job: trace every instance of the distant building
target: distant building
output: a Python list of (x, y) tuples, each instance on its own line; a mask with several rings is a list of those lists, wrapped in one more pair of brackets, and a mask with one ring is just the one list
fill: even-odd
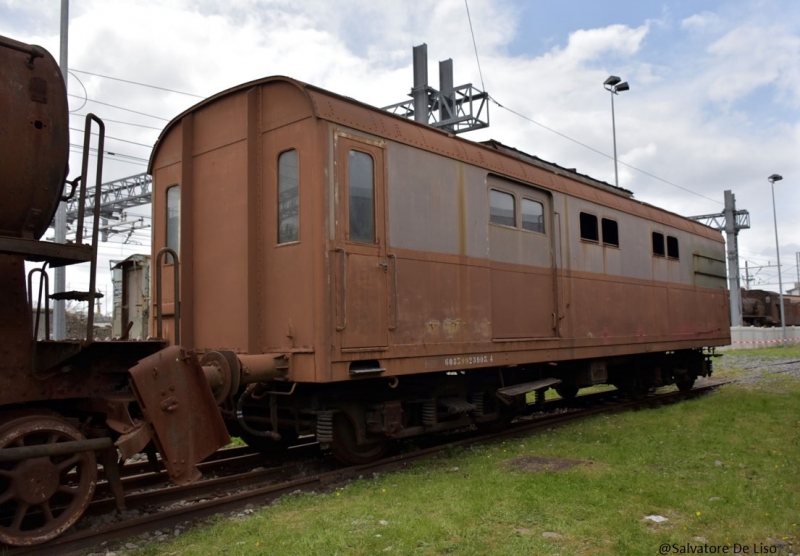
[(111, 261), (111, 266), (113, 289), (113, 321), (112, 334), (113, 338), (145, 339), (149, 336), (148, 323), (149, 316), (150, 282), (150, 255), (133, 255), (122, 261)]
[(800, 296), (800, 282), (795, 282), (794, 284), (794, 288), (791, 289), (784, 292), (788, 295)]

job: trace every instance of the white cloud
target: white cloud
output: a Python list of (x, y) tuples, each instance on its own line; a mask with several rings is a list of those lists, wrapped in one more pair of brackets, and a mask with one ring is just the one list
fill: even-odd
[(624, 25), (612, 25), (604, 28), (584, 30), (578, 30), (570, 34), (568, 42), (565, 48), (555, 47), (547, 56), (556, 57), (563, 63), (570, 67), (574, 67), (600, 58), (605, 55), (612, 54), (619, 54), (627, 57), (634, 54), (640, 49), (641, 44), (649, 29), (649, 22), (637, 28), (633, 29)]
[(707, 11), (697, 14), (695, 14), (681, 21), (681, 28), (693, 32), (707, 32), (719, 28), (722, 22), (717, 14)]
[[(800, 176), (800, 125), (794, 112), (787, 116), (782, 109), (800, 104), (800, 39), (791, 24), (772, 26), (761, 23), (760, 7), (736, 0), (742, 15), (733, 20), (708, 11), (684, 19), (676, 33), (666, 23), (647, 21), (638, 26), (616, 25), (576, 30), (542, 55), (508, 55), (508, 49), (518, 32), (520, 7), (511, 1), (471, 0), (469, 5), (487, 88), (493, 96), (510, 108), (605, 153), (612, 154), (609, 95), (601, 86), (608, 74), (618, 75), (631, 84), (631, 90), (615, 98), (619, 159), (721, 203), (724, 189), (734, 189), (740, 207), (752, 211), (753, 229), (740, 234), (740, 245), (757, 253), (770, 250), (771, 205), (763, 193), (767, 175), (777, 172), (786, 176), (779, 194), (785, 208), (800, 203), (793, 176)], [(70, 67), (204, 95), (259, 77), (281, 73), (378, 106), (405, 100), (412, 84), (411, 46), (428, 43), (430, 84), (438, 87), (437, 60), (453, 57), (456, 83), (480, 82), (463, 0), (419, 0), (412, 3), (391, 1), (261, 0), (222, 3), (212, 0), (88, 0), (72, 5)], [(613, 183), (613, 161), (492, 105), (492, 128), (468, 135), (474, 141), (491, 137), (553, 162)], [(44, 45), (57, 56), (58, 13), (56, 1), (0, 0), (0, 34)], [(91, 98), (168, 119), (198, 100), (79, 74)], [(620, 185), (633, 190), (638, 198), (684, 214), (712, 213), (722, 206), (653, 179), (620, 164)], [(108, 135), (151, 145), (159, 132), (108, 122)], [(655, 59), (649, 46), (659, 40), (690, 41), (691, 52)], [(91, 104), (100, 117), (162, 127), (164, 122)], [(107, 158), (106, 180), (123, 177), (146, 169)], [(767, 93), (758, 118), (740, 101), (758, 90)], [(109, 150), (147, 158), (147, 149), (109, 140)], [(789, 227), (780, 236), (788, 244), (800, 244), (800, 230)], [(783, 122), (765, 128), (763, 120)], [(119, 251), (107, 244), (103, 252)], [(71, 92), (80, 91), (71, 79)]]
[(708, 47), (708, 52), (716, 58), (716, 69), (714, 78), (710, 85), (709, 92), (710, 99), (730, 103), (747, 95), (756, 89), (770, 83), (776, 83), (782, 98), (793, 103), (800, 103), (800, 37), (781, 26), (771, 27), (756, 27), (744, 25), (728, 32), (721, 38)]

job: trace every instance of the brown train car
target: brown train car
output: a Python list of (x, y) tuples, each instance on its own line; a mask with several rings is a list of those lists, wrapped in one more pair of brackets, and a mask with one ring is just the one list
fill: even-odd
[(162, 132), (148, 167), (153, 177), (153, 241), (154, 283), (163, 298), (160, 306), (154, 297), (152, 329), (203, 355), (203, 362), (220, 367), (219, 401), (228, 424), (250, 442), (270, 449), (303, 434), (313, 434), (344, 461), (359, 462), (381, 454), (389, 440), (461, 426), (501, 421), (552, 386), (565, 398), (592, 384), (610, 383), (634, 393), (667, 383), (690, 389), (696, 377), (712, 372), (705, 348), (730, 344), (724, 244), (719, 231), (633, 199), (629, 193), (495, 143), (478, 144), (286, 77), (271, 77), (244, 84), (207, 99), (175, 118)]
[[(765, 290), (749, 290), (741, 289), (743, 311), (743, 321), (745, 325), (754, 326), (781, 326), (780, 299), (779, 293)], [(784, 312), (787, 327), (800, 325), (800, 296), (783, 295)]]

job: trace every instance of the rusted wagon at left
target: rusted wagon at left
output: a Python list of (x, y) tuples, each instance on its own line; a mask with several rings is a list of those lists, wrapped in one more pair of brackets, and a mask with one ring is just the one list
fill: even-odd
[[(189, 482), (199, 475), (194, 464), (230, 441), (207, 381), (215, 382), (215, 367), (201, 367), (195, 355), (161, 340), (93, 342), (93, 311), (87, 311), (87, 333), (83, 339), (49, 340), (50, 298), (92, 303), (94, 299), (99, 217), (95, 212), (91, 230), (84, 225), (86, 206), (99, 207), (98, 199), (85, 199), (91, 167), (99, 198), (102, 158), (90, 167), (88, 156), (90, 129), (99, 133), (98, 151), (103, 153), (103, 122), (91, 114), (87, 118), (82, 176), (65, 187), (69, 149), (68, 107), (64, 80), (54, 59), (45, 49), (0, 36), (0, 266), (0, 544), (33, 546), (58, 536), (78, 521), (94, 494), (99, 461), (112, 485), (119, 506), (123, 505), (121, 483), (116, 479), (119, 463), (138, 451), (159, 452), (175, 482)], [(60, 201), (71, 194), (81, 199), (76, 241), (69, 245), (41, 241)], [(92, 268), (89, 292), (67, 292), (50, 296), (46, 269), (87, 262)], [(26, 276), (25, 261), (42, 263)], [(35, 331), (44, 329), (43, 340), (37, 341)]]

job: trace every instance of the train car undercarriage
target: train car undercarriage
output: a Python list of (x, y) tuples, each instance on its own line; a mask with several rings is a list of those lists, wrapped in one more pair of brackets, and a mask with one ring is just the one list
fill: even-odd
[(458, 371), (369, 379), (356, 382), (325, 384), (291, 384), (277, 380), (251, 384), (240, 397), (235, 408), (222, 409), (232, 434), (241, 436), (249, 445), (265, 451), (281, 450), (303, 437), (314, 436), (324, 449), (329, 448), (336, 458), (347, 464), (361, 464), (383, 456), (393, 441), (470, 426), (485, 427), (502, 426), (518, 415), (535, 411), (544, 403), (546, 389), (553, 388), (562, 398), (570, 399), (576, 396), (580, 388), (601, 384), (614, 385), (626, 396), (637, 398), (658, 387), (673, 384), (681, 390), (690, 390), (698, 376), (710, 376), (712, 371), (711, 354), (697, 349), (656, 354), (636, 355), (605, 360), (572, 361), (555, 364), (538, 364), (468, 371)]

